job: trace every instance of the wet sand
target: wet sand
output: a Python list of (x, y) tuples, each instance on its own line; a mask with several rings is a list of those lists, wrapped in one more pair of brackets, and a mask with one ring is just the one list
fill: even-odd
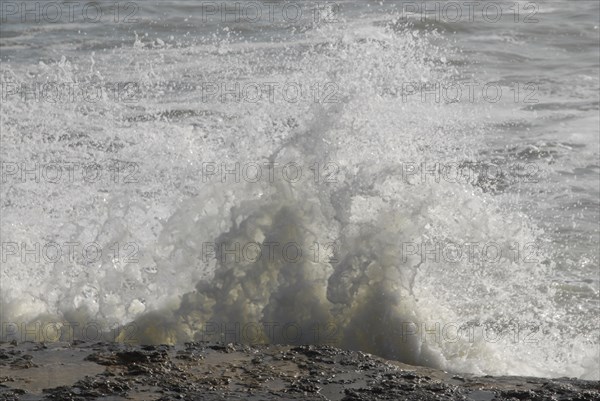
[(478, 401), (511, 400), (600, 400), (600, 382), (564, 378), (556, 379), (457, 375), (422, 367), (417, 367), (383, 359), (361, 352), (348, 351), (326, 346), (240, 345), (236, 344), (194, 343), (178, 346), (134, 346), (112, 343), (17, 343), (0, 343), (0, 400), (286, 400), (474, 400)]

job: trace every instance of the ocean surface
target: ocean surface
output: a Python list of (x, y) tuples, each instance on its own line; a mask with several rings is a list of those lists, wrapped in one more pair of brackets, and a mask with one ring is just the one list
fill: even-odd
[(0, 312), (2, 341), (100, 340), (145, 343), (178, 343), (207, 340), (254, 343), (327, 344), (454, 372), (499, 375), (565, 376), (599, 380), (600, 371), (599, 282), (599, 136), (600, 4), (595, 0), (464, 2), (339, 1), (335, 2), (154, 1), (78, 3), (0, 1), (1, 164), (1, 233)]

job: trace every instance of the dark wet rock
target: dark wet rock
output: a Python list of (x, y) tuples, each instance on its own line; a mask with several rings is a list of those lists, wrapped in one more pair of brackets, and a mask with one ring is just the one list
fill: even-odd
[[(15, 369), (26, 369), (38, 366), (32, 361), (34, 357), (30, 354), (26, 354), (21, 350), (12, 348), (14, 349), (4, 349), (0, 350), (0, 366), (8, 366)], [(12, 347), (16, 346), (11, 342)]]
[[(342, 350), (327, 346), (300, 346), (219, 344), (198, 342), (177, 346), (133, 346), (111, 343), (32, 344), (24, 343), (16, 345), (0, 344), (0, 400), (66, 400), (83, 401), (100, 399), (125, 400), (327, 400), (335, 401), (382, 400), (459, 400), (463, 401), (524, 400), (600, 400), (600, 382), (562, 378), (558, 379), (454, 375), (428, 368), (411, 366), (379, 358), (365, 353)], [(24, 377), (29, 374), (32, 379), (41, 371), (48, 376), (48, 369), (55, 369), (54, 375), (67, 385), (49, 384), (48, 388), (37, 390)], [(60, 377), (61, 365), (55, 362), (64, 358), (63, 366), (74, 365), (68, 377)], [(30, 366), (25, 368), (20, 367), (24, 363)]]
[(114, 396), (126, 396), (131, 387), (126, 380), (103, 377), (88, 377), (79, 381), (71, 387), (66, 386), (62, 386), (52, 389), (44, 390), (48, 399), (55, 400), (62, 400), (69, 399), (84, 400), (93, 399), (101, 397)]

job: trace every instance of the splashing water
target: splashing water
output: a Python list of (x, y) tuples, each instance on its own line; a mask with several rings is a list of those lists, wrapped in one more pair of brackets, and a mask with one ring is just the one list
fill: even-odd
[[(132, 47), (95, 54), (89, 59), (75, 55), (53, 62), (30, 63), (26, 71), (4, 64), (1, 74), (12, 82), (26, 81), (30, 76), (51, 81), (83, 83), (134, 80), (142, 84), (144, 98), (134, 105), (120, 103), (104, 96), (95, 103), (75, 102), (60, 108), (44, 102), (28, 103), (14, 97), (3, 103), (3, 159), (45, 162), (135, 161), (140, 173), (134, 186), (114, 185), (114, 181), (76, 182), (66, 188), (49, 183), (27, 182), (3, 187), (3, 237), (15, 243), (45, 240), (60, 243), (94, 241), (107, 250), (114, 244), (136, 244), (136, 262), (108, 252), (91, 264), (82, 258), (52, 263), (41, 269), (17, 258), (9, 259), (2, 269), (2, 322), (61, 322), (59, 327), (90, 327), (89, 321), (121, 342), (168, 343), (209, 340), (267, 343), (327, 344), (371, 353), (409, 363), (480, 374), (598, 377), (597, 339), (585, 313), (566, 319), (570, 306), (559, 301), (564, 284), (556, 282), (554, 254), (545, 245), (529, 260), (525, 244), (548, 244), (548, 235), (528, 216), (511, 206), (514, 194), (496, 195), (478, 183), (428, 179), (412, 174), (414, 166), (469, 162), (485, 148), (487, 104), (424, 103), (394, 91), (407, 82), (459, 82), (462, 55), (436, 32), (425, 33), (366, 18), (360, 21), (310, 29), (281, 42), (257, 38), (250, 44), (230, 32), (189, 42), (179, 39), (155, 41), (140, 34)], [(302, 101), (207, 102), (197, 83), (226, 81), (247, 83), (296, 82), (314, 90)], [(271, 165), (274, 179), (242, 180), (206, 177), (206, 162)], [(62, 331), (62, 339), (90, 336), (89, 331)], [(298, 165), (303, 173), (289, 180), (290, 165)], [(23, 327), (12, 323), (5, 327), (14, 335)], [(465, 252), (468, 243), (480, 246), (476, 252)], [(320, 102), (314, 102), (316, 85), (320, 85)]]

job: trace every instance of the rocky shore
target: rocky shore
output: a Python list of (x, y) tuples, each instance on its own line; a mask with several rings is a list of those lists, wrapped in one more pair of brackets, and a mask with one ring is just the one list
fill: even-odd
[(554, 379), (522, 377), (503, 377), (459, 375), (382, 359), (368, 354), (323, 346), (240, 345), (236, 344), (192, 343), (180, 346), (134, 346), (112, 343), (0, 343), (0, 400), (258, 400), (342, 400), (347, 401), (370, 400), (468, 400), (482, 401), (503, 400), (600, 400), (600, 382), (566, 378)]

